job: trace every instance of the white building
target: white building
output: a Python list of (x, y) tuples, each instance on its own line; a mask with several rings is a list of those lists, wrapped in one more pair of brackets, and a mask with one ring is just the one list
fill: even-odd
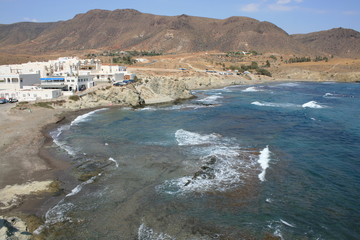
[(35, 86), (39, 86), (41, 82), (40, 81), (40, 75), (38, 74), (3, 74), (5, 75), (0, 75), (0, 89), (13, 90), (17, 90), (21, 89)]
[(20, 101), (30, 101), (41, 100), (52, 99), (60, 97), (62, 95), (61, 90), (57, 89), (46, 89), (48, 90), (42, 89), (22, 89), (18, 90), (0, 90), (0, 98), (4, 98), (8, 99), (10, 98), (14, 98)]
[(74, 92), (77, 91), (81, 91), (92, 87), (96, 85), (95, 84), (91, 75), (81, 75), (79, 76), (56, 76), (41, 78), (41, 88), (46, 89), (59, 89), (65, 91), (70, 91)]

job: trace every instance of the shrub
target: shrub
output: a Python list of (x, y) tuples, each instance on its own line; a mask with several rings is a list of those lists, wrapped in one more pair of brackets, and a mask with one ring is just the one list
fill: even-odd
[(81, 99), (80, 98), (78, 95), (71, 95), (73, 96), (69, 96), (69, 99), (73, 101), (77, 101)]
[(257, 69), (257, 72), (258, 74), (267, 76), (272, 77), (271, 73), (269, 71), (265, 69)]
[(37, 102), (39, 103), (35, 103), (34, 106), (40, 107), (53, 109), (52, 104), (51, 102)]

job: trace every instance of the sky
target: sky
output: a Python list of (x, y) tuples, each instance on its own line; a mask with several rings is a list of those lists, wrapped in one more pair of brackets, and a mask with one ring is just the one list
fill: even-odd
[(233, 16), (244, 16), (254, 18), (258, 20), (271, 22), (284, 30), (290, 34), (315, 32), (339, 27), (350, 28), (360, 32), (360, 0), (247, 0), (15, 0), (14, 0), (0, 0), (0, 24), (9, 24), (19, 22), (52, 22), (72, 19), (76, 14), (83, 13), (93, 9), (103, 9), (107, 10), (124, 9), (135, 9), (141, 12), (159, 15), (174, 16), (184, 14), (194, 16), (223, 19)]

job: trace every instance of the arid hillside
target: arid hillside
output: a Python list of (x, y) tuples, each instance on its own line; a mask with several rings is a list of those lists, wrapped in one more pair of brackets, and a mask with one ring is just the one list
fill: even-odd
[(232, 17), (225, 19), (214, 19), (184, 15), (176, 16), (161, 16), (143, 13), (135, 10), (127, 9), (114, 11), (100, 10), (92, 10), (86, 13), (77, 15), (71, 20), (52, 23), (20, 23), (5, 25), (0, 25), (0, 50), (2, 54), (24, 54), (47, 55), (62, 52), (71, 52), (76, 53), (91, 50), (141, 50), (168, 53), (196, 52), (205, 51), (248, 51), (253, 50), (264, 53), (269, 52), (285, 54), (317, 55), (324, 54), (343, 56), (348, 56), (351, 48), (351, 57), (359, 56), (360, 50), (359, 33), (353, 30), (341, 29), (341, 34), (334, 34), (334, 30), (311, 34), (291, 36), (275, 25), (269, 22), (262, 22), (255, 19), (244, 17)]
[(326, 31), (323, 31), (306, 34), (293, 35), (294, 39), (304, 44), (305, 45), (323, 52), (342, 57), (357, 58), (360, 56), (360, 33), (351, 29), (337, 28)]

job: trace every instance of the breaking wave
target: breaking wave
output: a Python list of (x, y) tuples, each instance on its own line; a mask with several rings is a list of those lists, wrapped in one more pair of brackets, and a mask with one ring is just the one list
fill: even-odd
[(37, 228), (33, 233), (37, 235), (41, 233), (44, 229), (49, 227), (51, 225), (61, 222), (69, 221), (73, 220), (71, 218), (66, 216), (67, 213), (74, 208), (76, 208), (74, 204), (70, 202), (66, 202), (67, 198), (75, 195), (79, 193), (83, 188), (86, 185), (94, 182), (97, 177), (101, 176), (101, 173), (96, 176), (93, 177), (86, 181), (81, 183), (74, 188), (73, 187), (72, 191), (68, 194), (53, 207), (48, 210), (45, 215), (45, 223)]
[(260, 165), (262, 169), (262, 171), (258, 176), (261, 182), (265, 181), (265, 178), (266, 170), (269, 166), (270, 157), (270, 153), (271, 153), (268, 146), (261, 151), (260, 150), (260, 154), (258, 162)]
[(249, 87), (241, 91), (244, 92), (255, 92), (264, 91), (255, 87)]
[[(237, 139), (230, 139), (214, 133), (210, 134), (201, 134), (180, 129), (174, 134), (179, 146), (182, 146), (191, 151), (191, 154), (199, 155), (199, 161), (195, 163), (195, 173), (191, 176), (187, 176), (167, 181), (163, 184), (157, 187), (158, 191), (163, 191), (170, 194), (181, 194), (191, 192), (196, 192), (203, 193), (213, 191), (224, 192), (237, 187), (245, 182), (246, 179), (254, 173), (259, 166), (256, 161), (257, 157), (252, 153), (241, 148), (237, 143)], [(193, 161), (190, 165), (194, 168)]]
[(80, 116), (79, 116), (72, 121), (70, 125), (71, 126), (78, 124), (82, 122), (86, 122), (90, 116), (98, 112), (103, 111), (108, 109), (106, 108), (101, 108), (103, 109), (98, 109), (82, 115)]
[(216, 104), (220, 103), (216, 100), (223, 98), (222, 96), (216, 95), (212, 95), (210, 96), (209, 96), (205, 98), (197, 100), (199, 102), (201, 102), (205, 104)]
[(155, 232), (152, 228), (148, 227), (144, 224), (141, 224), (138, 230), (138, 240), (174, 240), (177, 238), (174, 238), (167, 234), (163, 233), (159, 233)]
[(119, 165), (117, 161), (117, 160), (114, 159), (110, 157), (108, 160), (114, 162), (117, 169), (119, 166)]
[(311, 101), (309, 102), (308, 102), (302, 105), (303, 108), (314, 108), (316, 109), (323, 108), (325, 107), (319, 104), (315, 101)]
[(255, 101), (251, 103), (251, 104), (259, 106), (270, 107), (275, 107), (286, 108), (290, 108), (299, 107), (300, 105), (293, 104), (291, 103), (280, 103), (264, 102)]

